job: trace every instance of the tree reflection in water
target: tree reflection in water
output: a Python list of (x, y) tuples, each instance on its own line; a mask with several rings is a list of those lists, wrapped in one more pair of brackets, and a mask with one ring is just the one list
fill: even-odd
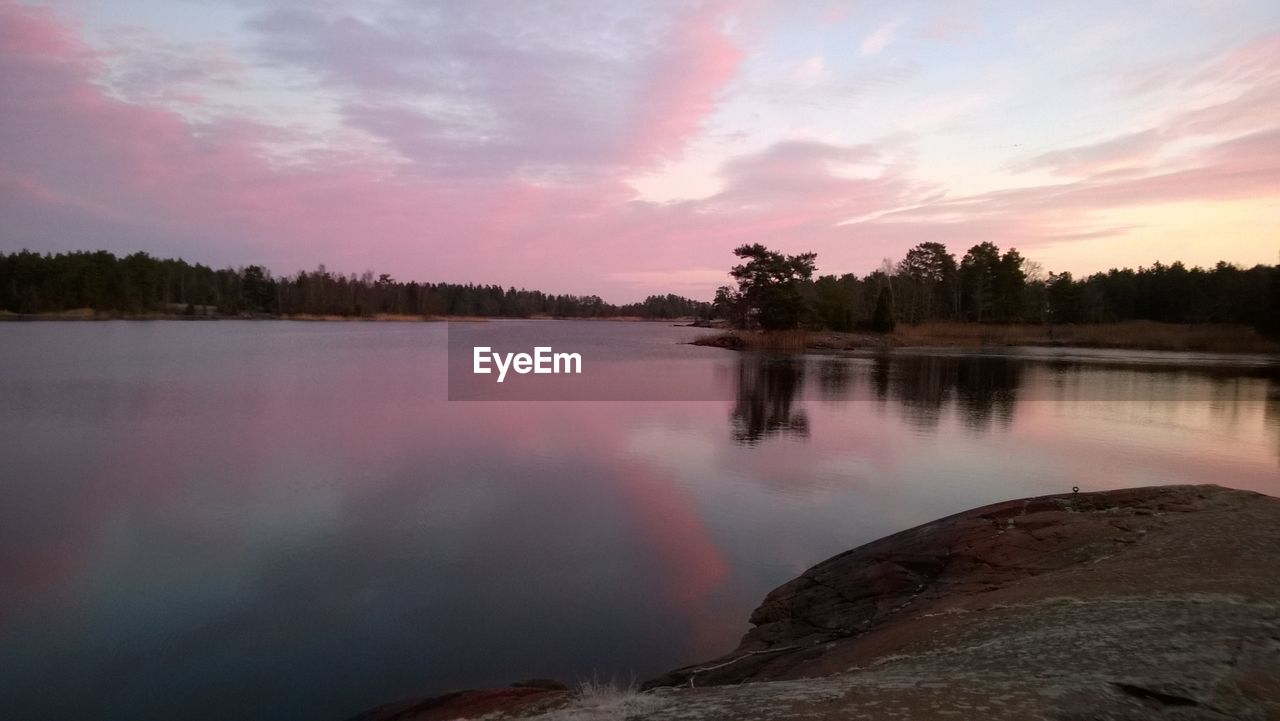
[(885, 354), (870, 358), (786, 356), (748, 353), (739, 358), (735, 404), (732, 415), (733, 437), (738, 442), (752, 446), (775, 434), (804, 438), (809, 435), (809, 417), (799, 403), (804, 396), (807, 367), (812, 371), (814, 389), (823, 401), (875, 401), (896, 406), (908, 422), (923, 430), (937, 427), (948, 408), (953, 408), (965, 425), (976, 430), (989, 429), (994, 422), (1006, 427), (1012, 421), (1026, 361), (1011, 358), (952, 355), (903, 355)]
[(996, 357), (933, 355), (892, 356), (887, 354), (875, 358), (872, 379), (879, 401), (891, 400), (901, 407), (908, 421), (921, 428), (935, 428), (948, 404), (953, 404), (961, 419), (967, 426), (979, 430), (989, 428), (994, 421), (1006, 426), (1012, 421), (1025, 362), (1019, 359)]
[(837, 357), (829, 357), (816, 360), (818, 388), (821, 398), (826, 401), (835, 401), (846, 400), (852, 395), (855, 369), (849, 359)]
[(793, 407), (804, 386), (806, 358), (799, 356), (783, 356), (756, 354), (744, 354), (739, 360), (735, 404), (732, 415), (733, 440), (746, 445), (755, 445), (768, 436), (777, 434), (804, 437), (808, 437), (809, 423), (807, 415), (802, 408), (797, 409)]

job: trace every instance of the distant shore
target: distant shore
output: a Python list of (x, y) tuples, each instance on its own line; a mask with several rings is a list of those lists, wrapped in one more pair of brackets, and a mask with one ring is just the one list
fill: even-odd
[(1211, 324), (1170, 324), (1145, 321), (1122, 323), (1078, 325), (990, 325), (971, 323), (924, 323), (917, 325), (899, 325), (895, 331), (886, 334), (822, 331), (724, 331), (696, 339), (692, 344), (739, 350), (766, 350), (798, 352), (808, 350), (872, 350), (921, 347), (967, 348), (1026, 346), (1111, 348), (1116, 349), (1232, 353), (1280, 353), (1280, 345), (1247, 326)]
[(612, 316), (582, 317), (545, 315), (515, 316), (434, 315), (394, 314), (384, 313), (360, 316), (332, 314), (275, 314), (255, 313), (233, 314), (200, 313), (194, 314), (159, 312), (125, 313), (113, 311), (97, 311), (85, 308), (58, 312), (24, 314), (0, 310), (0, 322), (147, 320), (198, 321), (233, 320), (356, 322), (483, 322), (495, 320), (575, 320), (672, 323), (686, 325), (694, 321), (693, 317), (663, 318), (646, 318), (638, 316)]

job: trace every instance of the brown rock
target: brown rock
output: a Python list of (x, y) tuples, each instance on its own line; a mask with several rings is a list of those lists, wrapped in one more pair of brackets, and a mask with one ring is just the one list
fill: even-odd
[(361, 721), (419, 721), (493, 715), (515, 719), (548, 713), (548, 718), (737, 721), (789, 719), (950, 719), (1083, 721), (1212, 720), (1280, 721), (1280, 499), (1212, 486), (1168, 486), (1026, 499), (979, 508), (902, 532), (832, 557), (770, 593), (750, 618), (754, 626), (732, 654), (672, 672), (646, 685), (648, 693), (596, 696), (530, 687), (463, 692), (369, 712)]
[(645, 685), (689, 688), (793, 679), (825, 679), (821, 685), (859, 690), (840, 705), (844, 713), (875, 707), (879, 718), (896, 708), (907, 717), (934, 717), (929, 709), (963, 708), (986, 699), (981, 716), (1027, 718), (1148, 718), (1153, 709), (1170, 718), (1280, 718), (1280, 499), (1213, 486), (1169, 486), (1024, 499), (979, 508), (898, 533), (831, 558), (771, 592), (751, 616), (753, 626), (734, 651), (718, 659), (677, 670)]
[(728, 333), (696, 339), (690, 342), (691, 345), (698, 345), (715, 347), (734, 350), (739, 350), (746, 347), (746, 342), (742, 337), (735, 333)]
[(521, 688), (531, 688), (556, 691), (569, 691), (568, 686), (561, 682), (553, 679), (533, 678), (511, 684), (512, 687)]
[(530, 715), (553, 709), (563, 705), (569, 701), (570, 693), (562, 687), (558, 689), (552, 689), (520, 685), (508, 688), (458, 691), (428, 698), (385, 705), (353, 717), (350, 721), (447, 721), (475, 718), (492, 714), (502, 714), (510, 716)]

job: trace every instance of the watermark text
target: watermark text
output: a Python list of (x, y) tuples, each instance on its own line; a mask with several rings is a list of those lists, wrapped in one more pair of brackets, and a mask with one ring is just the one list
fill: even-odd
[(557, 353), (549, 346), (539, 346), (534, 348), (532, 353), (495, 353), (490, 346), (477, 346), (473, 348), (472, 369), (474, 374), (492, 374), (496, 368), (498, 383), (503, 383), (509, 370), (521, 375), (532, 373), (537, 374), (582, 374), (582, 359), (580, 353)]

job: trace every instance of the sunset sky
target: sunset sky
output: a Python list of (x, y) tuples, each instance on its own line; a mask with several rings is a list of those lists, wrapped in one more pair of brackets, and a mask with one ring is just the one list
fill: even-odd
[(230, 0), (61, 0), (46, 3), (0, 2), (0, 249), (143, 251), (221, 266), (257, 263), (283, 274), (324, 263), (332, 270), (389, 272), (398, 279), (495, 283), (601, 296), (622, 303), (667, 290), (708, 299), (744, 241), (818, 254), (819, 273), (867, 273), (921, 241), (942, 241), (957, 253), (988, 239), (1053, 269), (1080, 273), (1156, 261), (1276, 263), (1280, 252), (1280, 3), (1271, 2), (621, 2)]

